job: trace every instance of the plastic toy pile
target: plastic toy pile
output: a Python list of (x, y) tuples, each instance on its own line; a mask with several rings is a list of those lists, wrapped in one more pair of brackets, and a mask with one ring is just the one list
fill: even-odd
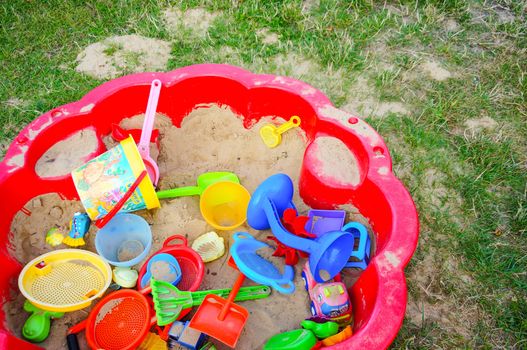
[[(345, 268), (366, 269), (371, 255), (371, 241), (365, 226), (357, 222), (345, 222), (346, 213), (341, 210), (310, 210), (307, 216), (299, 216), (293, 201), (294, 187), (291, 179), (285, 174), (275, 174), (263, 181), (251, 195), (241, 184), (237, 176), (230, 172), (209, 172), (198, 177), (197, 186), (177, 188), (156, 192), (155, 187), (159, 180), (159, 168), (149, 154), (150, 144), (160, 134), (152, 128), (162, 82), (155, 79), (152, 83), (142, 131), (114, 130), (119, 144), (74, 170), (71, 175), (85, 211), (74, 214), (67, 235), (54, 228), (47, 233), (46, 242), (53, 247), (64, 243), (73, 249), (58, 249), (35, 258), (26, 265), (19, 276), (19, 289), (26, 299), (23, 309), (31, 314), (24, 325), (22, 333), (25, 338), (36, 343), (44, 341), (50, 333), (51, 320), (93, 305), (85, 321), (68, 329), (67, 342), (69, 349), (79, 349), (77, 334), (84, 331), (88, 345), (93, 349), (164, 349), (179, 346), (189, 349), (215, 349), (214, 340), (235, 348), (250, 313), (239, 302), (270, 297), (271, 289), (284, 294), (295, 293), (295, 265), (303, 258), (307, 259), (301, 273), (310, 300), (311, 318), (299, 321), (301, 328), (275, 335), (264, 344), (264, 349), (313, 349), (338, 343), (352, 336), (352, 309), (346, 285), (342, 283), (341, 272)], [(199, 196), (200, 210), (205, 221), (219, 231), (233, 230), (246, 222), (255, 230), (272, 230), (268, 242), (259, 241), (247, 232), (234, 232), (229, 251), (228, 265), (237, 272), (237, 278), (229, 289), (199, 290), (204, 275), (205, 263), (220, 259), (226, 252), (224, 239), (213, 231), (204, 233), (189, 246), (185, 236), (175, 235), (168, 238), (161, 249), (151, 254), (153, 240), (150, 225), (133, 211), (160, 207), (160, 200), (184, 196)], [(281, 141), (281, 133), (300, 125), (301, 119), (294, 115), (289, 121), (278, 127), (267, 125), (260, 129), (262, 140), (269, 147), (277, 147)], [(81, 248), (92, 221), (98, 229), (95, 239), (96, 254)], [(275, 249), (273, 256), (284, 258), (282, 267), (260, 255), (258, 251), (267, 247)], [(245, 278), (257, 284), (244, 287)], [(139, 270), (133, 269), (143, 261)], [(193, 307), (196, 313), (189, 317)]]

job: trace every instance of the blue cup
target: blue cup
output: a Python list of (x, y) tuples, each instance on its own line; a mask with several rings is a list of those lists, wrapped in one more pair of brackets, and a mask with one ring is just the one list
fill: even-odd
[(151, 249), (152, 243), (152, 235), (150, 227), (146, 221), (138, 215), (126, 213), (119, 213), (107, 223), (107, 225), (97, 232), (95, 239), (95, 246), (98, 254), (110, 264), (114, 266), (129, 267), (137, 264), (145, 258)]

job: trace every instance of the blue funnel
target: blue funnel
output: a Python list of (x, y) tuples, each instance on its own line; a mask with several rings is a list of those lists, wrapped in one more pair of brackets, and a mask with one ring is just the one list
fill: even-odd
[(310, 254), (309, 262), (315, 281), (321, 283), (331, 279), (340, 272), (347, 262), (353, 249), (354, 239), (351, 233), (343, 231), (331, 231), (313, 240), (296, 236), (285, 229), (280, 220), (286, 208), (294, 208), (292, 201), (294, 189), (292, 181), (286, 174), (276, 174), (271, 176), (259, 185), (253, 194), (247, 210), (247, 222), (253, 228), (258, 230), (271, 229), (278, 240), (282, 243), (290, 247)]

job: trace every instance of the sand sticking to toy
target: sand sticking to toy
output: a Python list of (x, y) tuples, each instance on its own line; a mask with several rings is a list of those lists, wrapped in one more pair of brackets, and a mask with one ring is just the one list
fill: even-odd
[(157, 280), (167, 281), (170, 282), (174, 281), (177, 277), (177, 274), (171, 271), (169, 263), (165, 261), (156, 261), (152, 263), (151, 268), (152, 277)]
[[(306, 144), (305, 136), (299, 127), (284, 133), (282, 143), (276, 148), (270, 149), (265, 146), (258, 133), (260, 127), (271, 121), (271, 117), (264, 118), (248, 129), (244, 128), (242, 119), (234, 114), (229, 108), (212, 105), (195, 109), (183, 121), (180, 128), (171, 125), (170, 118), (157, 114), (155, 127), (160, 129), (160, 145), (158, 161), (161, 173), (158, 190), (195, 185), (196, 178), (202, 173), (212, 171), (231, 171), (237, 174), (242, 184), (251, 193), (268, 176), (280, 172), (288, 174), (293, 180), (295, 187), (294, 201), (301, 215), (306, 215), (308, 208), (298, 196), (298, 179)], [(293, 295), (285, 295), (275, 292), (268, 298), (254, 301), (244, 301), (241, 305), (249, 310), (250, 316), (237, 345), (238, 349), (259, 349), (272, 335), (299, 327), (299, 322), (310, 316), (308, 296), (304, 289), (300, 274), (305, 258), (294, 267), (296, 272), (295, 283), (297, 290)], [(20, 211), (12, 222), (11, 253), (22, 265), (38, 255), (54, 249), (67, 248), (62, 245), (52, 248), (45, 243), (45, 234), (51, 227), (57, 227), (67, 233), (68, 224), (75, 212), (83, 210), (80, 202), (63, 200), (56, 194), (49, 194), (31, 200), (25, 207), (31, 212), (30, 217)], [(201, 217), (199, 207), (199, 196), (162, 200), (160, 209), (136, 212), (152, 226), (153, 244), (150, 254), (160, 249), (164, 240), (169, 236), (176, 234), (186, 235), (190, 246), (195, 238), (214, 229)], [(227, 261), (233, 231), (215, 231), (225, 239), (226, 255), (205, 265), (205, 275), (200, 290), (230, 288), (238, 274), (228, 266)], [(342, 179), (347, 183), (354, 183), (359, 170), (351, 168), (348, 160), (354, 157), (340, 141), (324, 136), (323, 153), (342, 160), (324, 168), (324, 174)], [(66, 349), (66, 332), (68, 328), (86, 318), (90, 308), (69, 314), (53, 321), (50, 336), (40, 345), (48, 349)], [(14, 299), (4, 305), (8, 326), (13, 333), (21, 338), (22, 325), (29, 315), (21, 310), (25, 299), (13, 290)], [(265, 238), (273, 233), (269, 231), (255, 231), (245, 224), (235, 230), (248, 232), (256, 238), (275, 246)], [(122, 121), (121, 126), (125, 128), (141, 128), (143, 116), (139, 115)], [(54, 171), (67, 173), (77, 165), (78, 161), (63, 159), (54, 165), (65, 167)], [(86, 237), (86, 246), (81, 248), (95, 251), (93, 240), (97, 230), (92, 225)], [(264, 257), (269, 258), (282, 272), (284, 259), (273, 257), (267, 251)], [(350, 283), (358, 276), (356, 271), (348, 270), (343, 273), (345, 282)], [(349, 217), (367, 224), (367, 219), (362, 217), (355, 210)], [(68, 147), (89, 148), (79, 136), (79, 145), (68, 143)], [(107, 136), (103, 141), (110, 148), (114, 143)], [(221, 349), (227, 349), (219, 341), (211, 340)], [(160, 265), (155, 273), (163, 274), (165, 269)], [(84, 343), (84, 337), (82, 332), (79, 336), (79, 342)], [(255, 284), (247, 279), (245, 285)], [(139, 268), (144, 261), (134, 267)], [(284, 123), (279, 118), (276, 122)]]

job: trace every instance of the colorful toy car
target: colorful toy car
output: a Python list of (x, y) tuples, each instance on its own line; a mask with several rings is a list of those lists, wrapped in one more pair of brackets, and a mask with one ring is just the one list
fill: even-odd
[(345, 326), (350, 324), (352, 320), (352, 309), (348, 293), (345, 285), (341, 282), (316, 283), (310, 271), (308, 261), (302, 270), (302, 277), (304, 281), (306, 290), (307, 290), (311, 299), (311, 312), (313, 316), (319, 316), (327, 319), (331, 321), (336, 322), (341, 326)]

